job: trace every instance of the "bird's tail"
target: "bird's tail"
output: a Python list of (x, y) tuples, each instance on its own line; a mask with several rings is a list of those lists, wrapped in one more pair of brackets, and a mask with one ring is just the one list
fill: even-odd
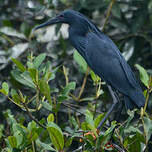
[(143, 94), (141, 89), (136, 89), (135, 91), (131, 91), (131, 92), (130, 96), (124, 96), (125, 105), (127, 109), (131, 109), (131, 110), (135, 108), (139, 108), (144, 107), (145, 102), (145, 98)]

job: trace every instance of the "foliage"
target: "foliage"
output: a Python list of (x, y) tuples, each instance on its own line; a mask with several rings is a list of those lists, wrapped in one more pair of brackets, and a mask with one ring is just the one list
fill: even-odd
[[(65, 87), (63, 87), (57, 90), (56, 88), (50, 88), (49, 81), (52, 81), (55, 77), (58, 68), (54, 69), (50, 68), (51, 64), (50, 62), (44, 62), (47, 55), (43, 53), (36, 57), (31, 54), (27, 59), (26, 65), (23, 65), (19, 60), (12, 58), (12, 60), (17, 67), (12, 71), (12, 75), (17, 82), (21, 83), (25, 87), (27, 87), (28, 91), (32, 94), (31, 96), (27, 95), (19, 90), (10, 89), (9, 84), (3, 81), (0, 91), (3, 95), (7, 96), (7, 98), (18, 106), (27, 113), (32, 120), (28, 122), (22, 121), (22, 115), (16, 120), (9, 109), (3, 113), (8, 122), (9, 130), (7, 138), (4, 133), (5, 133), (3, 125), (1, 127), (1, 140), (5, 146), (2, 150), (12, 151), (16, 150), (19, 151), (23, 151), (27, 149), (29, 151), (35, 151), (37, 148), (40, 151), (46, 150), (55, 151), (66, 151), (70, 148), (72, 143), (77, 141), (79, 144), (79, 146), (83, 146), (83, 149), (87, 151), (92, 151), (117, 150), (113, 143), (115, 143), (127, 151), (144, 151), (147, 147), (152, 134), (152, 121), (149, 115), (142, 109), (141, 110), (128, 111), (128, 118), (124, 123), (111, 122), (111, 126), (104, 131), (104, 127), (102, 127), (102, 131), (97, 130), (98, 125), (103, 118), (105, 114), (100, 114), (94, 117), (94, 113), (89, 110), (86, 110), (85, 115), (85, 119), (81, 123), (77, 120), (78, 118), (70, 114), (69, 118), (69, 122), (61, 129), (57, 120), (57, 115), (61, 107), (62, 103), (66, 105), (66, 100), (72, 99), (71, 90), (75, 90), (75, 82), (68, 82)], [(39, 121), (34, 117), (33, 112), (38, 112), (42, 109), (45, 109), (49, 111), (47, 118), (44, 117)], [(151, 79), (145, 70), (140, 66), (136, 65), (140, 71), (141, 75), (141, 79), (145, 80), (146, 78)], [(141, 113), (140, 118), (135, 122), (133, 122), (136, 112), (137, 114)], [(148, 84), (147, 91), (149, 91), (148, 94), (152, 91), (152, 83)], [(147, 86), (143, 80), (142, 82)], [(31, 105), (34, 108), (30, 108)], [(113, 138), (113, 141), (110, 139)]]

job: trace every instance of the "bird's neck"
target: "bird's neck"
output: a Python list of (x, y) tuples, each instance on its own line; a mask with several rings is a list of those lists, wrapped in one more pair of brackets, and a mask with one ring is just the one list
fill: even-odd
[(88, 31), (89, 29), (87, 22), (84, 20), (77, 20), (71, 24), (69, 29), (69, 33), (70, 32), (73, 34), (84, 36)]
[(85, 34), (80, 33), (80, 31), (77, 31), (75, 28), (71, 27), (69, 29), (69, 39), (73, 47), (85, 58), (85, 49), (87, 41), (86, 36)]
[(73, 46), (75, 47), (76, 44), (74, 44), (79, 42), (77, 41), (85, 36), (85, 32), (83, 31), (82, 30), (82, 29), (74, 27), (75, 26), (70, 26), (69, 29), (69, 39)]

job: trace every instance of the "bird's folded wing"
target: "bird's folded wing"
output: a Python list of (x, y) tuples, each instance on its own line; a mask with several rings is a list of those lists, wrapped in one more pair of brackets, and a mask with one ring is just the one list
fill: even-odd
[(124, 93), (127, 91), (124, 89), (134, 88), (138, 88), (139, 86), (137, 82), (131, 69), (124, 59), (119, 51), (113, 42), (107, 36), (103, 35), (100, 37), (94, 33), (92, 32), (91, 32), (87, 34), (87, 40), (88, 40), (85, 52), (86, 56), (86, 59), (89, 65), (94, 71), (97, 74), (104, 79), (104, 80), (115, 88), (119, 90)]

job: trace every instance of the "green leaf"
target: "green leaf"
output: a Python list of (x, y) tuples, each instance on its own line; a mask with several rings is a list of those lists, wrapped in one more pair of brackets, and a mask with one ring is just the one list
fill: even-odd
[(48, 84), (45, 80), (43, 80), (43, 79), (39, 81), (39, 84), (40, 92), (46, 97), (50, 104), (51, 104), (51, 99), (50, 92), (50, 88)]
[(45, 59), (46, 57), (46, 53), (43, 53), (41, 54), (35, 58), (34, 62), (33, 63), (36, 69), (37, 68), (38, 70), (39, 67)]
[(116, 121), (112, 121), (110, 129), (109, 127), (104, 134), (104, 136), (106, 136), (110, 134), (112, 134), (112, 133), (116, 126)]
[(23, 73), (21, 73), (21, 72), (17, 70), (13, 70), (12, 72), (11, 70), (11, 74), (15, 80), (22, 84), (31, 88), (34, 88), (35, 90), (35, 85), (32, 80), (30, 76), (28, 71), (26, 71)]
[(102, 147), (106, 148), (104, 147), (106, 143), (110, 140), (111, 136), (116, 125), (116, 122), (112, 122), (112, 123), (111, 127), (106, 130), (105, 132), (100, 134), (99, 138), (97, 138), (97, 149), (101, 149), (101, 147)]
[(36, 129), (34, 129), (28, 134), (27, 138), (31, 141), (34, 141), (38, 139), (39, 135), (37, 134)]
[(97, 83), (102, 79), (97, 75), (96, 75), (91, 69), (90, 73), (92, 80), (96, 83)]
[(2, 138), (4, 129), (4, 125), (2, 124), (0, 124), (0, 140)]
[(37, 126), (35, 122), (33, 121), (29, 123), (27, 129), (28, 127), (29, 133), (27, 137), (32, 141), (36, 141), (34, 140), (38, 139)]
[(22, 72), (26, 71), (26, 69), (22, 63), (16, 59), (14, 58), (12, 58), (12, 60), (16, 65)]
[(13, 100), (16, 104), (20, 104), (21, 100), (20, 102), (20, 98), (16, 91), (13, 89), (11, 89), (11, 95)]
[(130, 127), (129, 125), (127, 129), (124, 129), (124, 133), (126, 134), (129, 133), (127, 134), (132, 133), (137, 133), (137, 132), (141, 134), (143, 133), (136, 127), (130, 125)]
[[(131, 134), (133, 135), (128, 136), (125, 138), (123, 143), (125, 144), (123, 144), (125, 148), (127, 148), (129, 152), (135, 152), (135, 151), (139, 152), (143, 152), (145, 150), (145, 146), (144, 142), (145, 144), (143, 132), (142, 134), (139, 134), (137, 131), (136, 133)], [(133, 141), (135, 142), (132, 142)]]
[(143, 67), (138, 64), (136, 64), (135, 67), (139, 70), (140, 76), (140, 78), (144, 85), (148, 88), (149, 86), (149, 77), (146, 71)]
[(17, 141), (16, 137), (12, 136), (9, 136), (8, 139), (9, 143), (12, 148), (17, 148)]
[(67, 141), (66, 140), (65, 147), (67, 147), (67, 148), (71, 146), (72, 142), (74, 137), (70, 137)]
[(101, 114), (99, 115), (95, 118), (94, 123), (95, 127), (97, 128), (99, 124), (102, 120), (104, 118), (105, 114)]
[(128, 110), (127, 113), (129, 116), (127, 120), (127, 122), (125, 126), (126, 129), (130, 124), (133, 118), (134, 118), (135, 110), (132, 111)]
[(71, 145), (74, 138), (75, 137), (71, 137), (66, 141), (65, 146), (66, 148), (67, 146), (67, 148), (71, 146), (69, 145)]
[(16, 136), (17, 143), (17, 147), (18, 147), (22, 144), (23, 140), (23, 136), (20, 131), (16, 131), (14, 134), (15, 138)]
[(50, 122), (54, 122), (54, 115), (52, 113), (48, 115), (50, 116), (47, 117), (47, 122), (49, 123)]
[(69, 82), (63, 90), (62, 91), (63, 96), (64, 95), (69, 95), (67, 94), (71, 91), (69, 90), (74, 90), (76, 85), (76, 83), (74, 82), (70, 82), (70, 84)]
[(146, 133), (146, 140), (148, 141), (150, 138), (152, 134), (152, 120), (148, 119), (150, 118), (145, 117), (143, 118), (144, 122), (144, 129)]
[(52, 105), (48, 103), (45, 101), (46, 102), (41, 102), (42, 106), (46, 109), (50, 111), (52, 111)]
[(27, 61), (27, 65), (28, 69), (33, 68), (35, 68), (34, 65), (31, 61)]
[(71, 116), (69, 119), (70, 124), (74, 127), (74, 130), (78, 130), (79, 128), (77, 121), (75, 118), (76, 117)]
[(88, 110), (86, 110), (85, 116), (87, 117), (85, 118), (87, 123), (92, 124), (90, 125), (94, 126), (93, 114)]
[(69, 98), (65, 95), (60, 95), (57, 99), (58, 103), (60, 103), (68, 99)]
[(64, 144), (64, 139), (63, 134), (61, 130), (55, 123), (51, 122), (50, 122), (47, 128), (48, 132), (49, 132), (50, 138), (53, 144), (58, 151), (63, 150)]
[(81, 129), (85, 131), (88, 130), (89, 130), (88, 125), (88, 123), (86, 122), (82, 122), (81, 125)]
[(7, 96), (9, 92), (9, 87), (7, 83), (5, 82), (3, 82), (2, 85), (2, 89), (0, 89), (0, 92), (5, 95)]
[(32, 129), (36, 128), (36, 123), (33, 121), (29, 122), (27, 129), (28, 128), (31, 132), (32, 130)]
[(57, 152), (56, 151), (52, 146), (51, 148), (50, 144), (47, 144), (42, 142), (38, 139), (37, 138), (36, 143), (37, 145), (43, 147), (43, 152), (45, 150), (49, 150), (53, 152)]
[(85, 60), (83, 58), (78, 52), (79, 51), (74, 51), (73, 56), (74, 59), (80, 67), (80, 70), (85, 73), (87, 69), (87, 64)]
[(88, 122), (87, 127), (91, 129), (91, 130), (96, 136), (97, 137), (98, 136), (96, 132), (96, 128), (94, 124), (93, 115), (89, 110), (86, 110), (86, 114), (85, 112), (86, 119), (85, 117), (87, 124)]
[[(27, 141), (27, 131), (28, 131), (26, 127), (16, 122), (15, 123), (14, 121), (12, 126), (14, 127), (12, 127), (15, 138), (16, 136), (17, 142), (17, 146), (18, 146), (24, 142), (25, 142), (26, 139)], [(23, 136), (23, 140), (22, 138)]]
[(2, 93), (2, 94), (7, 96), (5, 90), (4, 89), (0, 89), (0, 93)]
[(38, 78), (38, 70), (33, 68), (29, 68), (31, 69), (28, 69), (30, 76), (34, 82), (36, 82)]

